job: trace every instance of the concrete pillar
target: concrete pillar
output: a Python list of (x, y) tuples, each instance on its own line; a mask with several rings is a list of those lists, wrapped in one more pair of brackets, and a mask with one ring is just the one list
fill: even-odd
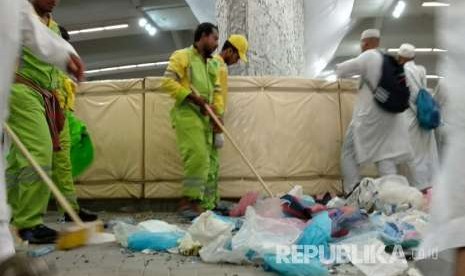
[(220, 34), (220, 48), (227, 37), (231, 34), (236, 33), (245, 35), (248, 39), (250, 45), (249, 52), (249, 63), (246, 65), (230, 69), (231, 74), (238, 75), (263, 76), (263, 75), (284, 76), (297, 76), (302, 73), (304, 66), (304, 54), (303, 50), (304, 42), (304, 0), (216, 0), (216, 13)]

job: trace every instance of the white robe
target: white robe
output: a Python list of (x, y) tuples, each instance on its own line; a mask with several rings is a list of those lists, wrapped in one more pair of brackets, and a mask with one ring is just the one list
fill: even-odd
[[(453, 253), (456, 248), (465, 247), (465, 142), (465, 95), (464, 91), (465, 83), (465, 50), (463, 46), (465, 42), (465, 1), (451, 1), (451, 7), (442, 10), (443, 14), (439, 19), (438, 31), (439, 41), (445, 44), (439, 46), (448, 50), (441, 68), (445, 78), (443, 82), (444, 91), (447, 96), (445, 115), (447, 140), (446, 151), (437, 180), (433, 187), (433, 198), (432, 202), (430, 227), (424, 239), (420, 249), (426, 252), (432, 249), (440, 251), (440, 256), (447, 256), (447, 253)], [(429, 265), (425, 264), (424, 275), (438, 275), (445, 276), (452, 275), (453, 271), (439, 265)], [(453, 255), (449, 255), (449, 261), (453, 261)]]
[(411, 93), (410, 98), (410, 108), (405, 113), (409, 127), (409, 133), (410, 141), (413, 151), (412, 159), (409, 163), (410, 173), (409, 179), (410, 184), (422, 190), (432, 186), (433, 177), (437, 171), (439, 166), (437, 145), (435, 137), (435, 132), (431, 130), (425, 130), (420, 127), (418, 122), (416, 102), (420, 88), (427, 88), (426, 75), (425, 67), (416, 65), (414, 61), (410, 61), (404, 64), (404, 68), (406, 76), (407, 84)]
[[(49, 31), (47, 27), (40, 21), (33, 8), (28, 1), (22, 0), (0, 0), (0, 139), (2, 136), (3, 124), (8, 113), (8, 98), (17, 58), (22, 43), (30, 49), (39, 57), (48, 62), (58, 66), (66, 71), (66, 66), (70, 53), (76, 54), (75, 50), (65, 41), (55, 34)], [(9, 220), (9, 209), (7, 203), (3, 164), (3, 154), (0, 154), (0, 261), (5, 258), (14, 253), (14, 247), (11, 235), (8, 230)]]
[[(404, 114), (397, 114), (389, 113), (381, 109), (375, 102), (372, 91), (366, 84), (363, 84), (359, 92), (356, 103), (354, 108), (353, 115), (349, 128), (352, 128), (356, 157), (358, 164), (362, 165), (366, 163), (376, 163), (385, 160), (394, 160), (398, 162), (406, 161), (411, 155), (411, 150), (408, 140), (408, 128), (405, 119)], [(349, 77), (355, 75), (361, 75), (361, 78), (369, 82), (372, 87), (376, 87), (381, 76), (382, 56), (377, 50), (367, 50), (354, 59), (338, 64), (336, 71), (339, 77)]]

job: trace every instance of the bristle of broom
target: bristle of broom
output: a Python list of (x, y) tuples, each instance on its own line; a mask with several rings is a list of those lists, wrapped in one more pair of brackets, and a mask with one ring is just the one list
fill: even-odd
[(84, 225), (87, 227), (81, 227), (76, 225), (68, 228), (60, 232), (58, 239), (56, 243), (56, 247), (60, 250), (68, 250), (86, 245), (93, 234), (99, 232), (103, 232), (103, 224), (100, 220), (96, 222), (91, 223)]
[(90, 229), (88, 228), (83, 228), (73, 227), (60, 232), (59, 235), (56, 245), (59, 250), (67, 250), (75, 248), (86, 245), (89, 238), (89, 233)]

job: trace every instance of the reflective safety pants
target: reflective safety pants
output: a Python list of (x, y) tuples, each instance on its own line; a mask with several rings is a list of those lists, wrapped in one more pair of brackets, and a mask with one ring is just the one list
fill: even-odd
[(218, 151), (214, 148), (213, 141), (214, 136), (209, 118), (201, 114), (198, 109), (192, 106), (188, 103), (184, 103), (173, 109), (172, 114), (173, 124), (175, 128), (178, 148), (180, 152), (184, 167), (183, 190), (182, 195), (193, 200), (200, 200), (204, 208), (209, 209), (213, 209), (218, 199), (218, 172), (219, 168), (218, 155)]

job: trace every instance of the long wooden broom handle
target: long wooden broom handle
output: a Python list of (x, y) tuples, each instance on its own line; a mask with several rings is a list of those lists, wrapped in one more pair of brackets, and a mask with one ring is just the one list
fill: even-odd
[[(205, 104), (204, 108), (205, 108), (209, 115), (214, 121), (222, 131), (229, 140), (234, 147), (238, 152), (243, 160), (248, 166), (253, 173), (255, 175), (262, 186), (269, 195), (270, 197), (274, 197), (273, 193), (272, 192), (268, 186), (264, 181), (250, 161), (246, 156), (232, 137), (228, 130), (227, 130), (218, 118), (215, 113), (208, 104)], [(200, 95), (196, 89), (192, 86), (191, 87), (192, 91), (198, 95)]]
[(77, 225), (81, 227), (85, 226), (83, 222), (77, 214), (76, 212), (71, 206), (67, 200), (62, 194), (50, 178), (40, 165), (39, 165), (31, 154), (8, 124), (4, 122), (4, 128), (6, 132), (11, 138), (13, 142), (28, 161), (34, 169), (39, 175), (41, 179), (45, 182), (59, 203)]

